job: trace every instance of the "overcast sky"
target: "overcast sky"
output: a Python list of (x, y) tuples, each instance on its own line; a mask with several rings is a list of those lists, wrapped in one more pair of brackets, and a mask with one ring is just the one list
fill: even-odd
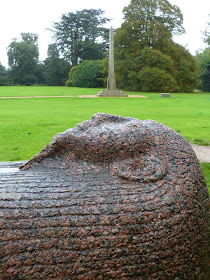
[[(52, 22), (56, 22), (60, 20), (61, 16), (66, 13), (84, 9), (96, 9), (100, 8), (105, 11), (105, 16), (112, 19), (111, 23), (109, 23), (107, 27), (112, 26), (117, 29), (121, 25), (123, 18), (122, 12), (123, 8), (129, 4), (131, 0), (60, 0), (56, 1), (52, 0), (38, 0), (34, 1), (24, 0), (1, 0), (0, 15), (0, 61), (2, 65), (7, 66), (7, 48), (13, 38), (20, 38), (20, 33), (23, 32), (35, 33), (39, 35), (39, 42), (40, 60), (44, 60), (46, 57), (48, 44), (52, 43), (50, 31), (46, 31), (46, 28), (52, 28)], [(201, 31), (204, 31), (210, 12), (210, 0), (170, 0), (168, 1), (179, 6), (184, 16), (184, 27), (187, 33), (178, 38), (174, 38), (174, 41), (183, 45), (194, 55), (196, 50), (205, 48), (207, 46), (203, 43)]]

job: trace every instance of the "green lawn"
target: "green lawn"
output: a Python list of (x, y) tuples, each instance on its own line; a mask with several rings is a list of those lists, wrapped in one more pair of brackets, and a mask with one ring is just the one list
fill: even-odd
[(74, 88), (64, 87), (54, 86), (56, 87), (50, 86), (29, 86), (31, 87), (23, 86), (7, 86), (3, 87), (0, 87), (0, 96), (10, 97), (19, 96), (54, 96), (75, 95), (86, 95), (97, 94), (100, 89)]
[[(129, 94), (141, 94), (149, 98), (86, 98), (79, 99), (77, 95), (92, 95), (97, 93), (100, 89), (69, 88), (63, 87), (0, 87), (0, 96), (24, 96), (75, 95), (75, 97), (69, 98), (62, 98), (0, 99), (0, 161), (13, 161), (29, 159), (50, 141), (54, 135), (76, 125), (78, 123), (90, 118), (94, 113), (102, 112), (134, 117), (140, 119), (152, 119), (165, 124), (177, 131), (189, 141), (200, 144), (210, 145), (210, 93), (188, 94), (182, 94), (180, 93), (172, 94), (170, 98), (160, 98), (160, 93), (148, 93), (126, 92)], [(206, 165), (204, 167), (205, 176), (209, 178), (210, 167)]]
[(209, 192), (210, 195), (210, 163), (201, 163), (201, 166), (206, 180)]

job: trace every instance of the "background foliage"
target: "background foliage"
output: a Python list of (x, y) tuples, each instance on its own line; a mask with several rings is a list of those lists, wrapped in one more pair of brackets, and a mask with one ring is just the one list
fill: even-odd
[(59, 56), (59, 52), (56, 44), (52, 44), (48, 46), (48, 54), (47, 59), (43, 62), (45, 63), (44, 76), (46, 84), (53, 86), (60, 86), (65, 85), (65, 83), (68, 77), (68, 72), (71, 67), (67, 61)]
[[(204, 33), (204, 41), (208, 44), (208, 48), (198, 54), (195, 59), (186, 49), (173, 41), (173, 35), (184, 33), (183, 22), (183, 16), (178, 6), (172, 4), (166, 0), (131, 0), (130, 4), (123, 9), (124, 23), (115, 31), (115, 63), (117, 87), (121, 89), (144, 91), (153, 91), (190, 92), (200, 86), (205, 91), (210, 91), (209, 48), (209, 31), (210, 23), (208, 22)], [(72, 85), (72, 75), (77, 66), (85, 60), (102, 60), (102, 75), (97, 76), (98, 82), (104, 79), (104, 86), (106, 84), (108, 65), (107, 55), (108, 43), (108, 29), (103, 26), (109, 21), (101, 9), (80, 10), (62, 15), (60, 21), (53, 23), (52, 33), (55, 42), (49, 45), (47, 57), (44, 61), (39, 61), (38, 34), (21, 33), (21, 40), (14, 39), (8, 47), (9, 68), (7, 69), (0, 65), (0, 85), (31, 85), (35, 84), (56, 86), (67, 85)], [(87, 72), (84, 85), (84, 76), (80, 82), (77, 77), (74, 85), (84, 86), (101, 86), (102, 84), (87, 83), (87, 74), (90, 75), (89, 80), (93, 79), (93, 72)]]
[(57, 45), (60, 51), (66, 60), (73, 66), (77, 65), (84, 60), (95, 60), (104, 58), (108, 40), (108, 29), (102, 26), (110, 20), (102, 15), (105, 13), (100, 9), (97, 10), (93, 9), (88, 10), (84, 9), (75, 13), (71, 13), (63, 14), (61, 18), (60, 22), (54, 23), (54, 29), (52, 30)]
[(200, 69), (200, 77), (202, 85), (202, 90), (208, 92), (210, 92), (210, 48), (204, 50), (204, 52), (197, 55), (197, 58)]
[[(200, 69), (200, 77), (203, 91), (210, 92), (210, 20), (207, 24), (207, 26), (204, 32), (205, 37), (204, 38), (204, 42), (206, 42), (208, 46), (202, 53), (197, 53), (197, 59)], [(209, 17), (210, 19), (210, 15), (209, 13)]]
[(153, 0), (149, 1), (143, 0), (132, 0), (129, 6), (124, 8), (123, 12), (125, 21), (120, 28), (116, 30), (115, 41), (116, 74), (118, 85), (122, 89), (154, 91), (190, 91), (197, 86), (199, 77), (197, 64), (195, 58), (183, 47), (173, 42), (172, 38), (173, 34), (181, 34), (185, 31), (182, 26), (183, 21), (183, 17), (179, 8), (165, 0)]
[(69, 74), (69, 79), (66, 83), (66, 85), (71, 86), (77, 87), (96, 88), (103, 87), (103, 83), (102, 74), (101, 69), (102, 71), (102, 60), (85, 60), (79, 65), (71, 69), (70, 73)]
[(0, 65), (0, 86), (4, 86), (9, 85), (9, 80), (7, 71), (5, 67), (1, 65), (1, 62)]
[(13, 84), (22, 84), (29, 85), (33, 84), (37, 82), (37, 78), (35, 74), (36, 70), (36, 66), (38, 62), (39, 53), (38, 46), (38, 36), (35, 34), (25, 33), (21, 33), (21, 41), (19, 42), (15, 39), (12, 41), (8, 48), (8, 61), (10, 68), (10, 77), (11, 79)]

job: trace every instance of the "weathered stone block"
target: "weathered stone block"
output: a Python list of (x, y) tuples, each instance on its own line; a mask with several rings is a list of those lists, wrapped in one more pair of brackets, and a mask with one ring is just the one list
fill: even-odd
[(123, 90), (102, 90), (95, 96), (100, 97), (127, 97), (129, 96), (122, 91)]
[(164, 97), (170, 97), (170, 93), (161, 93), (161, 95), (159, 96)]
[(136, 119), (98, 113), (89, 120), (79, 124), (75, 127), (55, 136), (50, 143), (37, 155), (21, 167), (21, 171), (10, 174), (0, 174), (0, 190), (1, 194), (0, 205), (0, 270), (1, 280), (10, 279), (46, 279), (136, 279), (184, 279), (188, 280), (201, 279), (210, 280), (209, 267), (208, 221), (209, 217), (209, 195), (200, 165), (192, 149), (185, 139), (173, 130), (160, 123), (150, 120), (141, 121)]

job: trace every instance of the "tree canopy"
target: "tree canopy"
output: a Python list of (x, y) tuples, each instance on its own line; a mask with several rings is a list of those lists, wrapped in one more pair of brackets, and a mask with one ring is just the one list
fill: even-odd
[(69, 86), (82, 87), (93, 88), (102, 87), (103, 85), (103, 81), (102, 74), (101, 69), (102, 71), (102, 60), (86, 60), (77, 66), (74, 66), (71, 70), (69, 74), (69, 78), (65, 85)]
[(64, 59), (59, 57), (59, 52), (56, 44), (50, 44), (48, 47), (48, 56), (46, 60), (44, 61), (45, 63), (45, 69), (44, 74), (46, 81), (47, 85), (54, 86), (58, 86), (65, 85), (66, 80), (67, 80), (70, 67), (69, 63), (64, 60)]
[(5, 86), (9, 84), (8, 75), (7, 71), (4, 66), (2, 66), (1, 62), (0, 65), (0, 86)]
[(118, 38), (118, 44), (125, 45), (125, 44), (130, 46), (138, 44), (145, 46), (155, 47), (157, 44), (160, 45), (162, 40), (171, 39), (173, 34), (181, 34), (184, 32), (183, 23), (183, 16), (178, 6), (170, 4), (168, 0), (132, 0), (128, 6), (123, 9), (124, 19), (125, 20), (120, 29), (117, 30)]
[[(184, 47), (173, 42), (173, 35), (184, 33), (183, 22), (183, 16), (178, 6), (172, 4), (166, 0), (131, 0), (130, 4), (123, 9), (124, 21), (121, 26), (115, 32), (115, 67), (116, 79), (118, 88), (143, 91), (190, 91), (196, 87), (198, 82), (198, 73), (197, 60), (200, 66), (202, 86), (205, 91), (209, 74), (208, 50), (196, 60)], [(64, 85), (67, 79), (66, 86), (101, 87), (107, 75), (108, 65), (107, 53), (108, 45), (108, 29), (103, 26), (109, 21), (101, 9), (84, 10), (63, 14), (59, 22), (54, 22), (52, 31), (55, 43), (49, 45), (47, 58), (43, 61), (39, 62), (38, 35), (29, 33), (21, 33), (21, 40), (13, 39), (8, 48), (9, 71), (0, 65), (0, 85), (8, 82), (7, 76), (9, 75), (11, 84), (20, 84), (29, 85), (33, 84)], [(204, 31), (205, 42), (209, 44), (209, 28)]]
[(11, 78), (14, 84), (21, 84), (30, 85), (37, 82), (37, 78), (35, 74), (36, 68), (36, 66), (38, 62), (39, 53), (38, 46), (38, 36), (37, 34), (25, 33), (21, 33), (21, 40), (19, 43), (16, 38), (9, 44), (7, 55), (8, 53), (8, 63), (10, 67), (10, 72)]
[(54, 38), (58, 46), (59, 50), (66, 60), (73, 66), (86, 59), (91, 60), (95, 60), (104, 58), (107, 46), (108, 36), (108, 30), (102, 26), (110, 20), (103, 16), (104, 12), (100, 9), (92, 9), (88, 10), (84, 9), (75, 13), (70, 12), (62, 15), (60, 22), (55, 22), (53, 26), (55, 29), (51, 30), (54, 34)]
[(206, 92), (210, 92), (210, 49), (208, 48), (201, 53), (197, 55), (197, 58), (200, 69), (200, 77), (202, 86), (202, 90)]
[(182, 25), (183, 21), (183, 17), (180, 9), (176, 6), (171, 4), (166, 0), (132, 0), (130, 4), (123, 11), (125, 20), (119, 29), (116, 29), (115, 40), (116, 77), (119, 88), (135, 90), (160, 91), (190, 91), (196, 84), (198, 80), (198, 71), (195, 59), (191, 56), (189, 52), (182, 47), (174, 43), (172, 39), (173, 34), (180, 34), (184, 32)]

